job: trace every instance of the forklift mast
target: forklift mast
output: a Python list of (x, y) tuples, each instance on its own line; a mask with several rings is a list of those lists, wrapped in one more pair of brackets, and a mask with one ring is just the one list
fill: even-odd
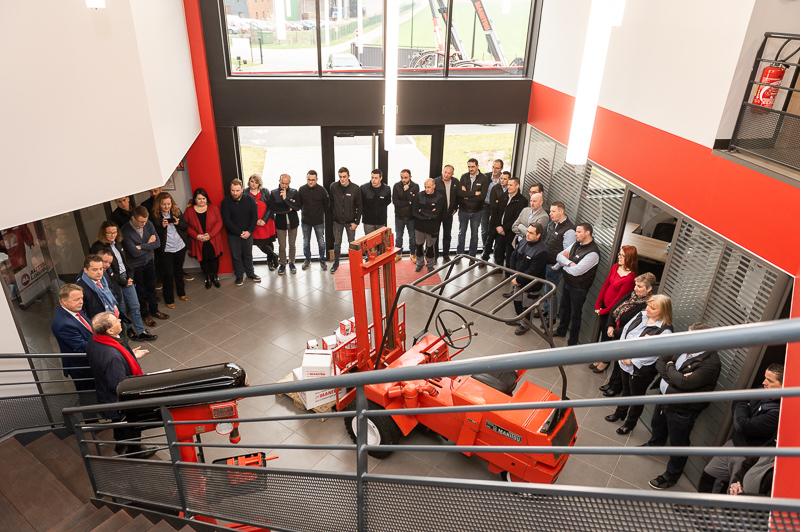
[[(446, 41), (443, 37), (439, 22), (438, 15), (441, 15), (444, 22), (444, 27), (447, 28), (448, 24), (448, 12), (443, 0), (436, 0), (438, 8), (434, 5), (434, 0), (429, 0), (429, 3), (433, 19), (435, 37), (437, 42), (437, 47), (445, 56), (449, 55), (445, 49)], [(463, 43), (454, 24), (451, 27), (451, 44), (461, 56), (461, 60), (470, 58), (466, 53)]]
[(488, 49), (496, 61), (500, 62), (502, 66), (507, 66), (508, 64), (496, 33), (482, 0), (471, 0), (475, 10), (482, 29), (487, 40)]

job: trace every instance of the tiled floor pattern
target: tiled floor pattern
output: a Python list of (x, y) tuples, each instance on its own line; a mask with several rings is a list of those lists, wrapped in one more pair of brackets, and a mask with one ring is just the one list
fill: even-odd
[[(177, 301), (176, 308), (168, 311), (172, 318), (152, 329), (160, 338), (145, 347), (151, 351), (141, 361), (146, 372), (233, 361), (246, 369), (251, 385), (276, 382), (300, 364), (307, 339), (331, 334), (341, 320), (353, 315), (351, 292), (336, 292), (332, 275), (314, 263), (309, 270), (281, 276), (258, 264), (255, 269), (264, 281), (257, 285), (246, 278), (243, 287), (236, 287), (231, 277), (223, 278), (222, 288), (206, 290), (199, 278), (187, 284), (189, 302)], [(666, 459), (661, 457), (571, 456), (557, 483), (601, 487), (650, 489), (646, 482), (664, 471)], [(414, 452), (397, 452), (384, 459), (370, 458), (370, 471), (378, 473), (480, 479), (498, 479), (481, 459), (456, 453)], [(240, 453), (246, 453), (248, 444), (351, 444), (342, 421), (330, 419), (323, 422), (315, 420), (278, 421), (243, 425)], [(480, 317), (475, 320), (478, 334), (460, 358), (545, 348), (547, 344), (532, 332), (516, 337), (513, 328)], [(639, 445), (649, 438), (649, 431), (641, 424), (628, 436), (619, 436), (613, 430), (619, 425), (606, 422), (603, 418), (612, 408), (591, 408), (576, 410), (579, 428), (577, 445)], [(355, 471), (355, 451), (282, 450), (275, 451), (279, 458), (269, 463), (268, 467), (343, 472)], [(302, 414), (287, 397), (263, 397), (240, 401), (240, 417), (248, 417)], [(606, 377), (592, 373), (586, 366), (566, 367), (571, 398), (600, 396), (599, 387)], [(407, 329), (410, 337), (423, 328), (433, 300), (410, 292), (401, 297), (407, 303)], [(546, 388), (560, 392), (561, 383), (557, 368), (529, 371), (526, 378)], [(401, 442), (407, 444), (442, 444), (442, 437), (419, 427)], [(206, 449), (206, 461), (236, 453), (221, 449)], [(675, 490), (694, 491), (689, 481), (682, 477)], [(222, 443), (227, 439), (214, 434), (204, 436), (205, 443)], [(488, 302), (493, 305), (503, 300), (498, 291)], [(499, 282), (500, 277), (490, 277), (481, 286)]]

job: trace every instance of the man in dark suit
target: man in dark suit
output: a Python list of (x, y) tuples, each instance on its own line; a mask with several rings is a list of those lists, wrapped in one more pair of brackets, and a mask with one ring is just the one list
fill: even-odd
[[(85, 314), (82, 310), (84, 297), (82, 288), (74, 284), (65, 284), (60, 289), (58, 295), (60, 304), (56, 309), (51, 322), (51, 330), (57, 341), (61, 353), (85, 353), (87, 341), (92, 337), (91, 327)], [(93, 381), (84, 381), (76, 379), (89, 379), (93, 376), (89, 369), (75, 369), (89, 365), (87, 359), (82, 357), (62, 357), (62, 364), (64, 371), (64, 375), (73, 379), (76, 390), (90, 390), (94, 389)]]
[[(122, 329), (121, 321), (110, 312), (101, 312), (92, 319), (93, 336), (87, 343), (86, 353), (95, 381), (99, 405), (117, 402), (116, 389), (120, 382), (130, 376), (142, 375), (143, 371), (136, 360), (149, 352), (138, 348), (131, 349), (121, 333)], [(136, 453), (132, 458), (146, 458), (155, 454), (156, 450), (136, 444), (118, 443), (114, 449), (118, 454), (129, 453)], [(127, 427), (123, 425), (113, 429), (114, 439), (118, 441), (139, 439), (143, 430), (139, 427)], [(125, 420), (118, 410), (100, 412), (104, 417), (117, 422)]]
[(519, 215), (528, 203), (527, 199), (520, 191), (520, 181), (518, 177), (511, 177), (508, 181), (507, 191), (501, 195), (497, 209), (497, 219), (492, 218), (492, 222), (496, 224), (496, 238), (494, 254), (495, 263), (501, 266), (507, 265), (514, 248), (515, 233), (512, 228)]
[(482, 213), (489, 187), (489, 178), (479, 171), (477, 159), (471, 158), (468, 162), (468, 172), (462, 175), (458, 192), (459, 202), (459, 233), (457, 249), (457, 254), (463, 254), (466, 248), (466, 238), (468, 229), (470, 233), (470, 241), (468, 250), (469, 256), (477, 257), (478, 235)]
[(83, 271), (76, 281), (76, 285), (80, 287), (83, 291), (84, 302), (83, 306), (85, 313), (89, 320), (101, 312), (107, 311), (114, 313), (118, 318), (120, 315), (118, 302), (110, 288), (110, 284), (104, 275), (103, 262), (101, 256), (92, 254), (85, 257)]
[[(660, 390), (663, 395), (714, 391), (721, 371), (721, 363), (717, 351), (702, 351), (663, 357), (656, 362), (656, 368), (661, 378), (658, 382)], [(652, 437), (644, 446), (664, 446), (669, 438), (669, 446), (684, 447), (690, 446), (690, 435), (696, 420), (702, 411), (709, 406), (708, 402), (665, 404), (656, 405), (652, 418)], [(664, 473), (649, 482), (651, 488), (660, 490), (669, 488), (675, 485), (682, 475), (688, 456), (670, 456)], [(705, 323), (697, 322), (689, 327), (690, 331), (701, 330), (710, 328)]]
[[(509, 267), (519, 272), (538, 278), (544, 279), (547, 260), (547, 248), (542, 238), (545, 229), (538, 223), (533, 223), (528, 226), (526, 237), (513, 252), (509, 261)], [(516, 296), (514, 300), (514, 306), (517, 316), (526, 310), (526, 298), (536, 298), (541, 290), (541, 283), (534, 284), (528, 291), (522, 291), (522, 287), (528, 284), (528, 280), (519, 281), (515, 278), (512, 282)], [(530, 329), (523, 319), (515, 331), (515, 335), (523, 335)]]
[(149, 214), (146, 208), (140, 205), (135, 208), (130, 222), (121, 228), (123, 239), (123, 246), (134, 269), (134, 284), (140, 304), (140, 313), (146, 325), (153, 327), (157, 324), (150, 316), (165, 320), (170, 316), (159, 311), (156, 293), (156, 275), (152, 250), (160, 248), (161, 243), (154, 226), (149, 220)]
[(453, 218), (458, 209), (458, 196), (459, 182), (453, 179), (454, 169), (453, 165), (445, 165), (441, 176), (435, 178), (435, 190), (445, 197), (446, 207), (440, 217), (441, 225), (440, 239), (438, 238), (435, 246), (436, 258), (438, 258), (438, 241), (441, 240), (442, 246), (442, 255), (445, 262), (450, 260), (450, 249)]

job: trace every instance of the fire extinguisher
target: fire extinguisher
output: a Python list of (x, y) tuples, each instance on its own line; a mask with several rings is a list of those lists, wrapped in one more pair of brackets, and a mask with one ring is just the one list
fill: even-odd
[(772, 108), (774, 104), (778, 89), (781, 83), (787, 67), (777, 63), (773, 63), (763, 69), (760, 81), (761, 85), (758, 85), (757, 89), (752, 101), (753, 104), (766, 108)]

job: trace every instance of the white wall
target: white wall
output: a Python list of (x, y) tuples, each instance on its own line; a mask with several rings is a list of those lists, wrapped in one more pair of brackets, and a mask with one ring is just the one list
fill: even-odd
[[(800, 34), (800, 0), (757, 0), (744, 38), (737, 67), (731, 83), (722, 118), (717, 135), (718, 138), (729, 139), (732, 134), (756, 55), (766, 32)], [(782, 41), (770, 40), (764, 53), (764, 57), (774, 57)], [(781, 53), (781, 57), (793, 52), (800, 43), (795, 42), (788, 45)], [(783, 86), (789, 86), (792, 77), (787, 75), (783, 81)], [(782, 101), (776, 101), (775, 107), (779, 108)], [(792, 61), (798, 62), (797, 54)]]
[[(605, 108), (676, 135), (709, 147), (714, 143), (736, 69), (755, 0), (627, 0), (622, 26), (613, 30), (599, 104)], [(575, 95), (591, 0), (545, 1), (543, 8), (542, 23), (535, 68), (534, 81), (571, 95)]]
[[(0, 141), (0, 176), (7, 185), (0, 199), (0, 227), (8, 227), (85, 207), (135, 191), (163, 185), (200, 130), (182, 1), (173, 0), (111, 0), (105, 9), (86, 9), (84, 0), (39, 0), (33, 12), (27, 2), (5, 2), (0, 23), (0, 71), (4, 72), (0, 89), (0, 121), (3, 125)], [(9, 185), (13, 182), (25, 185), (18, 190), (39, 190), (35, 198), (22, 197)]]

